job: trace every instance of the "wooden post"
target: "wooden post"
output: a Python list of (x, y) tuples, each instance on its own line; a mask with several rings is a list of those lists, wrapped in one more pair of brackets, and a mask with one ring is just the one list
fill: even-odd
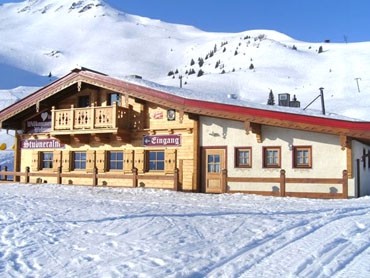
[(342, 184), (343, 188), (342, 189), (343, 193), (341, 194), (343, 194), (343, 198), (347, 199), (348, 197), (348, 174), (347, 170), (343, 170), (343, 179)]
[(280, 195), (281, 197), (285, 197), (286, 195), (286, 184), (285, 177), (286, 179), (285, 173), (287, 172), (283, 169), (281, 169), (280, 172)]
[[(4, 166), (4, 171), (7, 172), (8, 171), (8, 167), (6, 166)], [(5, 181), (7, 181), (7, 174), (5, 174), (3, 178), (4, 178)]]
[(61, 174), (62, 168), (59, 166), (57, 169), (57, 184), (62, 184), (62, 179)]
[(74, 105), (72, 103), (70, 113), (68, 113), (70, 117), (70, 130), (73, 130), (75, 125)]
[(133, 168), (132, 170), (133, 176), (133, 186), (135, 189), (138, 185), (138, 170), (137, 168)]
[(179, 172), (178, 168), (175, 168), (174, 173), (174, 190), (177, 191), (179, 190)]
[(56, 119), (55, 110), (55, 106), (52, 106), (51, 113), (51, 130), (54, 131), (55, 129), (55, 123)]
[[(2, 170), (2, 166), (0, 164), (0, 173)], [(0, 175), (0, 182), (2, 179), (2, 175)]]
[(226, 193), (227, 191), (227, 169), (223, 169), (222, 172), (221, 184), (222, 188), (222, 193)]
[(115, 102), (113, 103), (112, 112), (112, 117), (111, 122), (112, 120), (112, 126), (113, 128), (117, 128), (117, 114), (118, 116), (117, 112), (118, 114), (117, 109), (118, 111), (117, 106), (117, 102)]
[(90, 128), (93, 129), (95, 128), (95, 108), (94, 103), (92, 103), (90, 111)]
[(25, 183), (29, 183), (30, 181), (29, 175), (30, 169), (30, 168), (28, 165), (25, 170)]
[(93, 170), (93, 186), (97, 186), (98, 182), (97, 173), (98, 171), (96, 167), (94, 167)]

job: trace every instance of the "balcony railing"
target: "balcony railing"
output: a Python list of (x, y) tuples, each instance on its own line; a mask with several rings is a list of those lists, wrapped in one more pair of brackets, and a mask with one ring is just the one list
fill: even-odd
[(76, 108), (72, 105), (70, 109), (56, 109), (53, 106), (51, 111), (52, 115), (52, 131), (61, 131), (98, 130), (102, 130), (106, 129), (109, 130), (123, 128), (128, 128), (129, 122), (128, 114), (129, 110), (114, 104), (113, 106), (99, 107), (94, 106), (81, 108)]

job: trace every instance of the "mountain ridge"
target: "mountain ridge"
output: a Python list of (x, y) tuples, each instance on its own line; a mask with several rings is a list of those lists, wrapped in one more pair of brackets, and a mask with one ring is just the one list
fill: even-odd
[[(363, 75), (370, 70), (370, 66), (364, 62), (370, 53), (370, 42), (356, 43), (318, 43), (298, 41), (274, 30), (249, 30), (237, 33), (209, 33), (192, 26), (168, 23), (115, 10), (102, 0), (61, 1), (51, 0), (30, 0), (19, 3), (0, 5), (0, 37), (4, 38), (0, 43), (0, 72), (3, 64), (45, 77), (45, 83), (50, 82), (48, 75), (58, 79), (77, 66), (85, 66), (118, 78), (133, 74), (141, 75), (146, 79), (165, 85), (180, 86), (180, 79), (185, 88), (201, 91), (205, 90), (217, 93), (234, 94), (239, 98), (262, 104), (266, 104), (270, 89), (274, 94), (287, 93), (297, 96), (303, 107), (318, 95), (320, 87), (324, 87), (327, 106), (327, 110), (350, 117), (370, 120), (370, 116), (367, 110), (369, 106), (370, 80)], [(320, 109), (320, 103), (314, 103), (309, 109)], [(0, 79), (0, 89), (7, 81)], [(355, 105), (352, 97), (357, 97)]]

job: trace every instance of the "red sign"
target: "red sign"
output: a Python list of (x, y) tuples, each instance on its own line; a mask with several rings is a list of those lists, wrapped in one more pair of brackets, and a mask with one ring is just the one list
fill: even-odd
[(181, 146), (181, 135), (148, 135), (143, 137), (143, 145), (146, 146)]
[(65, 146), (64, 144), (60, 143), (60, 141), (56, 139), (39, 139), (37, 140), (21, 140), (20, 145), (21, 149), (55, 149), (64, 148)]

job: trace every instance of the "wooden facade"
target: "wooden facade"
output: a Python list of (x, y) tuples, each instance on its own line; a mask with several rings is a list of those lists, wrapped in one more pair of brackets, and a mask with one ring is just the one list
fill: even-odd
[(130, 82), (112, 78), (103, 74), (82, 68), (78, 69), (0, 112), (1, 128), (17, 130), (14, 171), (6, 174), (22, 182), (33, 183), (55, 183), (102, 186), (146, 187), (209, 193), (241, 192), (277, 196), (336, 198), (356, 197), (370, 193), (370, 160), (366, 167), (358, 168), (356, 161), (368, 153), (370, 138), (370, 122), (358, 122), (247, 107), (236, 104), (224, 104), (189, 98), (163, 90), (159, 90), (150, 83), (140, 79), (134, 79)]

